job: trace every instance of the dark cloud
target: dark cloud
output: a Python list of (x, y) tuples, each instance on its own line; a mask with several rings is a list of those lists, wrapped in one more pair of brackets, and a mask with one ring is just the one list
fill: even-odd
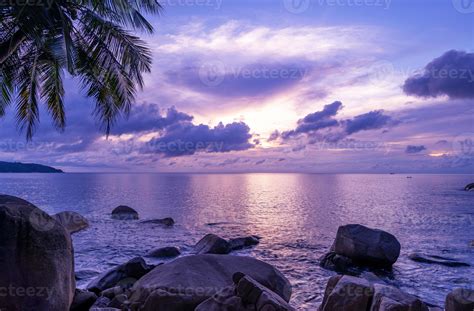
[(404, 84), (403, 89), (406, 94), (421, 97), (437, 97), (445, 94), (451, 98), (474, 98), (474, 53), (468, 53), (461, 51), (452, 50), (435, 59), (426, 66), (421, 74), (415, 75), (407, 79)]
[(301, 134), (313, 132), (326, 128), (334, 127), (340, 124), (338, 121), (332, 118), (337, 115), (337, 114), (343, 107), (342, 103), (339, 101), (334, 102), (334, 103), (324, 106), (323, 110), (313, 113), (309, 114), (302, 119), (298, 121), (298, 125), (296, 129), (284, 132), (280, 136), (285, 139)]
[(153, 104), (144, 104), (142, 105), (137, 105), (133, 107), (129, 118), (118, 123), (112, 130), (112, 134), (119, 135), (133, 133), (154, 131), (161, 130), (170, 125), (184, 121), (193, 121), (193, 116), (177, 111), (175, 107), (168, 108), (164, 116), (161, 115), (161, 112), (158, 106)]
[(352, 119), (345, 121), (345, 132), (349, 135), (362, 131), (369, 130), (379, 129), (389, 124), (393, 119), (389, 116), (384, 114), (383, 110), (379, 110), (375, 111), (372, 111), (368, 113), (357, 116)]
[(299, 120), (296, 129), (287, 131), (280, 133), (276, 131), (271, 134), (269, 141), (282, 137), (283, 141), (302, 134), (306, 134), (309, 139), (308, 143), (313, 144), (321, 141), (332, 142), (337, 142), (351, 135), (361, 131), (380, 129), (386, 126), (397, 123), (392, 117), (385, 114), (383, 110), (377, 110), (359, 115), (351, 119), (341, 120), (334, 119), (341, 109), (343, 109), (343, 105), (339, 100), (334, 103), (327, 105), (320, 111), (310, 114)]
[(181, 122), (164, 128), (162, 135), (149, 141), (144, 149), (142, 149), (142, 153), (154, 153), (161, 154), (167, 157), (175, 157), (195, 154), (197, 152), (220, 153), (225, 152), (246, 150), (255, 147), (249, 140), (253, 137), (250, 133), (250, 129), (244, 122), (236, 122), (225, 125), (222, 123), (213, 128), (203, 124), (195, 125), (190, 122)]
[(416, 146), (414, 145), (408, 145), (406, 148), (405, 152), (409, 154), (414, 154), (419, 153), (426, 150), (428, 149), (423, 145)]

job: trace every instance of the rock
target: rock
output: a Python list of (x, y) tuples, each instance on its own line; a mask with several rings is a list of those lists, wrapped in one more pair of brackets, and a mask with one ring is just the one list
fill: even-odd
[(357, 270), (356, 266), (353, 261), (349, 258), (341, 255), (336, 254), (335, 252), (331, 251), (320, 258), (320, 266), (326, 269), (333, 270), (338, 272), (342, 272), (346, 273), (351, 271), (353, 270)]
[(194, 251), (198, 254), (227, 254), (231, 251), (229, 243), (224, 239), (216, 235), (212, 234), (208, 234), (199, 241), (194, 247)]
[(385, 284), (380, 284), (379, 282), (373, 283), (365, 279), (345, 275), (343, 276), (339, 275), (330, 278), (327, 285), (322, 303), (319, 309), (321, 311), (337, 311), (341, 310), (350, 311), (370, 310), (371, 311), (429, 311), (428, 306), (417, 298), (411, 295), (407, 294), (396, 288)]
[(401, 246), (397, 239), (391, 234), (381, 230), (371, 229), (361, 225), (352, 225), (354, 224), (339, 227), (334, 245), (334, 253), (350, 258), (358, 265), (380, 267), (391, 267), (399, 257)]
[(473, 191), (474, 189), (474, 183), (472, 183), (467, 185), (466, 184), (465, 191)]
[(258, 260), (248, 257), (224, 255), (212, 255), (206, 254), (181, 257), (171, 262), (157, 267), (138, 281), (132, 289), (132, 294), (129, 299), (132, 304), (138, 305), (137, 309), (145, 311), (193, 311), (198, 305), (219, 292), (233, 284), (232, 277), (236, 272), (242, 272), (282, 297), (285, 301), (289, 301), (291, 294), (291, 284), (279, 271), (270, 265)]
[(113, 219), (124, 220), (134, 220), (139, 218), (138, 212), (133, 209), (133, 208), (126, 206), (121, 205), (115, 208), (112, 212), (112, 217)]
[(423, 263), (437, 264), (446, 266), (451, 267), (466, 267), (470, 266), (470, 264), (458, 261), (451, 258), (444, 257), (433, 255), (424, 255), (416, 253), (413, 253), (408, 256), (412, 261)]
[(12, 311), (21, 310), (35, 310), (39, 311), (58, 310), (68, 310), (73, 300), (75, 291), (74, 264), (73, 248), (70, 236), (66, 229), (53, 218), (29, 202), (13, 196), (0, 195), (0, 262), (3, 268), (0, 277), (0, 288), (8, 289), (9, 293), (0, 295), (0, 309)]
[(278, 295), (274, 293), (250, 277), (240, 273), (236, 273), (233, 278), (236, 285), (225, 288), (215, 295), (205, 301), (198, 306), (194, 311), (246, 311), (263, 310), (286, 311), (295, 311), (292, 307)]
[(448, 294), (446, 298), (445, 309), (447, 311), (470, 311), (474, 310), (474, 290), (457, 288)]
[(101, 292), (107, 289), (117, 286), (122, 281), (128, 283), (133, 282), (137, 280), (152, 270), (152, 266), (147, 265), (143, 258), (137, 257), (124, 264), (120, 265), (109, 270), (103, 273), (90, 282), (87, 288), (88, 290), (99, 294)]
[(80, 289), (76, 289), (75, 291), (75, 295), (71, 306), (69, 311), (88, 311), (98, 298), (96, 294), (91, 292), (82, 290)]
[(381, 311), (396, 310), (419, 311), (429, 311), (428, 306), (424, 304), (421, 300), (398, 289), (394, 287), (381, 284), (373, 284), (374, 294), (371, 308), (370, 311)]
[(172, 218), (166, 218), (162, 219), (159, 219), (145, 220), (140, 223), (149, 224), (153, 224), (162, 225), (170, 227), (174, 225), (175, 223), (174, 219)]
[(108, 305), (108, 307), (122, 309), (123, 305), (126, 303), (127, 303), (128, 298), (126, 294), (119, 294), (114, 297)]
[(233, 251), (235, 250), (239, 250), (245, 248), (257, 245), (260, 243), (260, 239), (258, 237), (254, 236), (251, 236), (247, 237), (243, 237), (232, 239), (228, 241), (230, 249)]
[(74, 212), (66, 211), (53, 215), (52, 217), (54, 218), (66, 228), (71, 234), (80, 231), (89, 227), (89, 224), (87, 219), (78, 213)]
[(335, 276), (330, 278), (327, 285), (322, 303), (319, 310), (322, 311), (340, 311), (338, 310), (353, 311), (368, 310), (373, 294), (373, 289), (371, 285), (367, 280), (346, 275), (344, 276)]
[(92, 306), (90, 310), (94, 310), (96, 308), (107, 308), (111, 300), (106, 297), (102, 296), (100, 296)]
[(148, 252), (146, 256), (150, 257), (163, 258), (171, 258), (179, 256), (181, 254), (179, 249), (175, 247), (163, 247), (165, 248), (161, 248), (153, 250), (149, 252)]

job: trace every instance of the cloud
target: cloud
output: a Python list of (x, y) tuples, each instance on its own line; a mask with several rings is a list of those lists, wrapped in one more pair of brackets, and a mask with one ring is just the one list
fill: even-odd
[(112, 129), (112, 134), (118, 135), (143, 132), (147, 132), (161, 130), (168, 126), (184, 121), (193, 121), (193, 116), (178, 111), (174, 106), (167, 109), (166, 114), (162, 117), (159, 107), (153, 104), (134, 105), (130, 113), (130, 118), (119, 123)]
[(365, 114), (359, 115), (350, 120), (346, 120), (345, 125), (345, 132), (349, 135), (362, 131), (378, 129), (382, 128), (387, 125), (393, 120), (389, 115), (385, 115), (383, 110), (375, 110)]
[(313, 132), (322, 129), (336, 126), (340, 123), (336, 120), (332, 119), (343, 107), (342, 103), (339, 101), (334, 102), (334, 103), (324, 106), (323, 110), (313, 113), (309, 114), (302, 119), (298, 121), (298, 127), (294, 130), (286, 131), (281, 134), (282, 138), (285, 139), (301, 134)]
[[(343, 109), (343, 105), (340, 101), (324, 106), (323, 110), (312, 113), (299, 120), (296, 129), (282, 132), (280, 135), (278, 131), (273, 132), (268, 141), (275, 140), (279, 137), (285, 140), (298, 136), (305, 133), (310, 139), (308, 143), (313, 144), (319, 141), (337, 142), (353, 134), (364, 131), (379, 129), (389, 125), (398, 123), (390, 116), (385, 114), (383, 110), (376, 110), (356, 116), (352, 119), (340, 120), (335, 119), (335, 116)], [(320, 132), (326, 130), (322, 133)]]
[(416, 146), (414, 145), (408, 145), (406, 148), (405, 152), (408, 154), (414, 154), (419, 153), (426, 150), (428, 149), (423, 145)]
[(190, 122), (181, 122), (165, 128), (161, 136), (152, 139), (147, 143), (146, 147), (142, 149), (142, 153), (152, 153), (161, 154), (167, 157), (176, 157), (188, 155), (192, 155), (198, 152), (217, 153), (221, 153), (233, 151), (241, 151), (253, 148), (255, 145), (248, 141), (253, 137), (250, 133), (250, 129), (244, 122), (236, 122), (226, 125), (219, 123), (216, 127), (212, 128), (205, 124), (195, 125)]
[(468, 53), (461, 51), (451, 50), (431, 62), (425, 66), (423, 73), (411, 77), (406, 80), (403, 86), (404, 92), (409, 95), (413, 95), (419, 97), (437, 97), (442, 95), (446, 95), (453, 99), (474, 98), (474, 53)]

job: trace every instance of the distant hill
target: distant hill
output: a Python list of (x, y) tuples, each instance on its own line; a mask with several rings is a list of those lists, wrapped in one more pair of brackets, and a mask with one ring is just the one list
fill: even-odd
[(38, 164), (24, 163), (18, 163), (4, 162), (0, 161), (0, 173), (63, 173), (63, 171), (62, 170), (47, 166)]

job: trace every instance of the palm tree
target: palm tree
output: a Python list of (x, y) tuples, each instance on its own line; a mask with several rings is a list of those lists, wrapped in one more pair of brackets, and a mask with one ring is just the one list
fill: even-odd
[(143, 73), (151, 71), (151, 53), (146, 44), (131, 32), (139, 30), (152, 34), (153, 28), (143, 14), (158, 14), (162, 8), (156, 0), (37, 0), (31, 1), (25, 0), (0, 5), (0, 117), (4, 116), (6, 107), (16, 103), (16, 115), (18, 124), (21, 130), (25, 130), (28, 141), (32, 138), (39, 119), (39, 110), (38, 105), (41, 100), (46, 106), (58, 131), (65, 128), (64, 94), (63, 79), (65, 71), (78, 79), (87, 96), (93, 98), (95, 102), (94, 114), (104, 128), (107, 135), (118, 116), (128, 114), (138, 89), (143, 87)]

